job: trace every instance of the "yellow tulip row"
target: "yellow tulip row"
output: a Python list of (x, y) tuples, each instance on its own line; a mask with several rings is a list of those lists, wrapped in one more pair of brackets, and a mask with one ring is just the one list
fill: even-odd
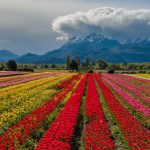
[(148, 78), (150, 78), (150, 74), (136, 74), (136, 76)]
[[(27, 91), (26, 92), (30, 90), (30, 92), (33, 88), (33, 91), (35, 87), (39, 87), (39, 89), (41, 85), (42, 86), (44, 84), (48, 83), (52, 81), (57, 80), (60, 78), (65, 77), (65, 75), (60, 75), (62, 76), (53, 76), (46, 78), (44, 78), (28, 82), (12, 86), (11, 86), (4, 88), (0, 89), (0, 101), (1, 99), (0, 103), (0, 105), (2, 101), (3, 102), (9, 100), (7, 99), (11, 97), (12, 98), (11, 102), (13, 102), (13, 97), (14, 97), (18, 96), (16, 95), (18, 94), (22, 94), (23, 91)], [(19, 96), (21, 95), (18, 95)]]
[(7, 129), (12, 125), (19, 121), (20, 120), (26, 115), (28, 114), (33, 110), (45, 102), (53, 95), (58, 91), (52, 87), (54, 86), (54, 85), (74, 75), (75, 74), (65, 74), (67, 75), (63, 75), (55, 77), (50, 77), (33, 81), (18, 85), (2, 89), (0, 89), (0, 113), (1, 111), (0, 120), (0, 134), (4, 133), (6, 129)]

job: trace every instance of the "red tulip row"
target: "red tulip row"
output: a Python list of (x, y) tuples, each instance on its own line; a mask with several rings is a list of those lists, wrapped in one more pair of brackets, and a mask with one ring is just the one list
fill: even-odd
[(33, 74), (25, 75), (25, 76), (23, 75), (15, 77), (11, 77), (5, 78), (0, 79), (0, 87), (5, 87), (18, 84), (28, 82), (34, 80), (40, 79), (42, 78), (46, 78), (52, 76), (58, 76), (64, 74), (62, 73), (41, 73), (39, 74)]
[(76, 89), (71, 96), (63, 109), (59, 114), (56, 120), (52, 123), (50, 127), (47, 131), (44, 136), (39, 142), (36, 148), (36, 150), (55, 150), (59, 149), (64, 150), (68, 150), (70, 149), (70, 145), (69, 142), (71, 141), (74, 130), (77, 120), (80, 108), (80, 104), (82, 99), (82, 95), (83, 95), (86, 83), (87, 77), (87, 75), (86, 74), (79, 84)]
[(79, 75), (75, 75), (71, 77), (71, 78), (60, 83), (56, 85), (55, 84), (55, 88), (61, 89), (65, 87), (67, 85), (72, 82), (72, 80), (77, 78), (81, 75), (77, 74)]
[(25, 116), (23, 120), (20, 121), (9, 129), (7, 130), (5, 134), (0, 137), (0, 149), (4, 150), (8, 148), (8, 149), (15, 148), (15, 145), (18, 145), (24, 142), (30, 135), (32, 131), (36, 129), (41, 122), (46, 118), (48, 114), (52, 112), (55, 108), (61, 101), (61, 100), (65, 98), (68, 92), (74, 87), (76, 83), (75, 81), (79, 80), (81, 77), (82, 76), (78, 76), (78, 78), (74, 79), (70, 84), (65, 86), (64, 89), (60, 90), (57, 94), (48, 101), (36, 109), (31, 113), (29, 115)]
[(103, 149), (108, 150), (114, 149), (115, 146), (111, 138), (110, 137), (110, 132), (108, 129), (107, 122), (105, 119), (104, 113), (100, 104), (98, 93), (92, 75), (90, 75), (88, 81), (88, 89), (86, 101), (86, 113), (87, 121), (88, 121), (85, 127), (85, 135), (84, 139), (85, 143), (85, 149), (88, 150), (94, 149), (97, 150)]
[(119, 125), (124, 135), (124, 137), (127, 141), (131, 149), (136, 150), (146, 150), (150, 149), (150, 131), (142, 126), (142, 124), (136, 119), (135, 118), (126, 108), (121, 105), (115, 96), (111, 91), (103, 82), (101, 79), (102, 79), (102, 76), (97, 74), (95, 74), (96, 79), (100, 88), (101, 89), (104, 96), (105, 100), (106, 101), (111, 112), (114, 116), (118, 122)]

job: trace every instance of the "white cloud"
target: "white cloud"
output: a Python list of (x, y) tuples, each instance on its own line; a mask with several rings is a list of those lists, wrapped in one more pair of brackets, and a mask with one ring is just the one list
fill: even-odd
[(63, 33), (63, 35), (56, 38), (58, 41), (69, 40), (68, 35), (65, 33)]
[(139, 10), (131, 10), (120, 8), (102, 7), (104, 8), (99, 8), (90, 10), (87, 12), (79, 12), (71, 14), (64, 16), (60, 16), (55, 19), (52, 24), (52, 29), (61, 35), (59, 36), (61, 37), (57, 37), (57, 40), (61, 39), (61, 40), (65, 39), (65, 41), (69, 37), (81, 35), (90, 33), (94, 32), (98, 32), (105, 35), (109, 35), (117, 39), (124, 40), (128, 39), (129, 38), (141, 38), (150, 36), (150, 10), (143, 9)]

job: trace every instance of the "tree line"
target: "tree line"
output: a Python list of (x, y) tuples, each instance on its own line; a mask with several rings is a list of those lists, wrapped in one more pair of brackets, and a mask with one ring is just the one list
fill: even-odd
[(66, 70), (64, 69), (75, 71), (86, 71), (84, 72), (90, 71), (88, 72), (95, 70), (106, 70), (112, 72), (115, 70), (119, 70), (123, 72), (121, 73), (128, 73), (129, 70), (131, 72), (129, 73), (134, 73), (135, 71), (138, 73), (150, 73), (150, 63), (117, 63), (119, 64), (114, 63), (110, 63), (100, 58), (94, 61), (92, 59), (88, 58), (87, 58), (83, 61), (80, 60), (80, 56), (77, 56), (73, 58), (69, 55), (67, 55), (66, 58), (66, 64), (60, 64), (62, 65), (54, 64), (17, 64), (15, 60), (8, 60), (7, 62), (1, 63), (0, 64), (0, 70), (9, 71), (34, 71), (34, 69), (51, 69)]

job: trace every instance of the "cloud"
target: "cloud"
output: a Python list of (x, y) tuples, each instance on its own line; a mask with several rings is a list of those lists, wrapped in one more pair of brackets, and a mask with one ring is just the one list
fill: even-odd
[(52, 23), (52, 29), (60, 35), (60, 37), (57, 37), (57, 40), (65, 40), (73, 36), (79, 36), (95, 32), (98, 32), (102, 34), (107, 36), (111, 36), (119, 40), (124, 40), (128, 39), (137, 38), (150, 37), (150, 10), (143, 9), (137, 10), (130, 10), (122, 8), (121, 8), (102, 7), (104, 8), (99, 8), (90, 10), (86, 12), (78, 12), (64, 16), (60, 16), (55, 19)]

